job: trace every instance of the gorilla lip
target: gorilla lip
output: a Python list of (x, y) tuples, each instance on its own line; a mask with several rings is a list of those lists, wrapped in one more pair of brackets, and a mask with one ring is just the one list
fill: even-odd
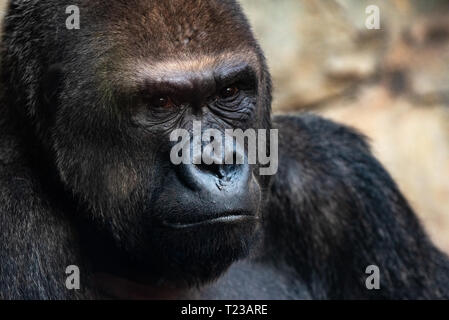
[(162, 221), (162, 226), (172, 228), (178, 229), (182, 229), (208, 225), (222, 223), (238, 223), (257, 220), (257, 218), (253, 215), (247, 214), (233, 214), (212, 218), (203, 220), (196, 222), (189, 222), (191, 223), (183, 222), (174, 222)]

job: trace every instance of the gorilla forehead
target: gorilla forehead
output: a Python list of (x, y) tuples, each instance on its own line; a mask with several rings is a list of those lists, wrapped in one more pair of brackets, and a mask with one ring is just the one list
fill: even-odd
[[(116, 75), (118, 77), (117, 82), (130, 89), (137, 88), (149, 80), (158, 81), (166, 81), (186, 78), (188, 75), (203, 78), (213, 77), (215, 72), (223, 73), (227, 72), (230, 73), (234, 70), (245, 69), (251, 70), (258, 79), (262, 78), (260, 67), (260, 62), (256, 54), (252, 51), (247, 51), (245, 55), (231, 52), (225, 52), (216, 56), (206, 55), (190, 56), (181, 54), (175, 59), (159, 61), (155, 61), (146, 57), (144, 58), (137, 58), (133, 57), (123, 64), (124, 71)], [(121, 81), (124, 77), (127, 81)]]
[[(108, 3), (101, 7), (104, 14), (103, 18), (108, 20), (109, 31), (122, 43), (129, 43), (123, 50), (132, 49), (135, 54), (144, 55), (150, 55), (155, 58), (168, 59), (183, 54), (189, 54), (206, 53), (212, 55), (226, 51), (247, 51), (249, 47), (257, 47), (247, 21), (236, 1), (224, 0), (154, 0), (142, 0), (126, 1), (108, 0)], [(94, 14), (98, 17), (98, 2), (89, 14)]]
[[(251, 66), (260, 80), (266, 78), (262, 71), (265, 63), (262, 53), (252, 33), (248, 23), (238, 4), (232, 0), (166, 0), (162, 1), (144, 0), (109, 0), (89, 1), (83, 0), (80, 4), (81, 29), (75, 32), (71, 30), (65, 31), (74, 41), (63, 41), (62, 44), (65, 48), (63, 55), (71, 58), (67, 59), (66, 70), (76, 69), (78, 76), (75, 82), (80, 83), (90, 79), (96, 79), (116, 88), (131, 89), (147, 76), (166, 74), (166, 72), (202, 71), (216, 67), (233, 64), (245, 63)], [(94, 77), (81, 76), (89, 73), (95, 73)], [(95, 65), (88, 67), (89, 61), (95, 61)], [(83, 25), (83, 21), (88, 21), (90, 25)], [(80, 63), (84, 66), (80, 72)], [(68, 42), (71, 47), (66, 47)]]

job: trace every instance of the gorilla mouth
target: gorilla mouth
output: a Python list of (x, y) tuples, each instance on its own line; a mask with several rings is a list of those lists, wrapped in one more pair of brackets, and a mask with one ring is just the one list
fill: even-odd
[(257, 217), (249, 212), (230, 212), (232, 213), (227, 213), (223, 215), (208, 218), (197, 221), (179, 221), (175, 222), (167, 221), (162, 221), (161, 224), (164, 227), (177, 229), (194, 228), (192, 227), (206, 226), (216, 224), (234, 224), (254, 221), (257, 220)]

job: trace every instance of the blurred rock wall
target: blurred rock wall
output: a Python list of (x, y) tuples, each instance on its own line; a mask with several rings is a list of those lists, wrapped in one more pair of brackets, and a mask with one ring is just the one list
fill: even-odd
[[(409, 84), (419, 95), (428, 95), (435, 91), (449, 91), (449, 64), (444, 63), (449, 55), (448, 50), (429, 50), (438, 45), (447, 44), (449, 37), (449, 19), (445, 12), (449, 6), (449, 1), (363, 0), (242, 0), (241, 2), (265, 51), (273, 75), (276, 91), (274, 106), (276, 110), (284, 111), (302, 109), (312, 107), (327, 101), (364, 82), (370, 81), (377, 77), (391, 75), (397, 69), (407, 67), (413, 69)], [(381, 30), (368, 30), (365, 26), (366, 15), (365, 8), (373, 3), (380, 8)], [(438, 61), (432, 61), (432, 54), (438, 56)]]
[[(403, 0), (380, 1), (370, 0), (241, 0), (242, 4), (265, 51), (273, 76), (275, 88), (273, 107), (276, 112), (312, 111), (357, 128), (369, 137), (375, 154), (395, 178), (433, 238), (441, 248), (449, 252), (449, 13), (449, 1)], [(368, 30), (365, 26), (366, 15), (365, 8), (372, 4), (378, 5), (380, 12), (380, 30)]]

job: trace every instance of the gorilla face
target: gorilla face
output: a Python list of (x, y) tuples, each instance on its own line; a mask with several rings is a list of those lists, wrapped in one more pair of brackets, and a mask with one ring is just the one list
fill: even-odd
[(174, 165), (170, 160), (170, 151), (174, 144), (169, 138), (172, 131), (181, 128), (191, 131), (193, 121), (201, 121), (202, 129), (257, 129), (270, 127), (270, 81), (263, 57), (238, 6), (232, 1), (86, 1), (79, 1), (83, 25), (79, 31), (64, 31), (65, 37), (57, 37), (57, 54), (44, 58), (49, 62), (43, 72), (47, 78), (58, 79), (52, 103), (43, 98), (35, 113), (51, 115), (42, 136), (54, 156), (55, 170), (67, 193), (72, 194), (77, 206), (77, 214), (89, 228), (84, 240), (100, 261), (111, 261), (111, 266), (104, 263), (99, 269), (122, 273), (129, 277), (147, 277), (160, 280), (196, 283), (215, 278), (237, 259), (245, 256), (256, 238), (262, 195), (267, 183), (257, 175), (257, 165), (200, 165), (188, 164)]

